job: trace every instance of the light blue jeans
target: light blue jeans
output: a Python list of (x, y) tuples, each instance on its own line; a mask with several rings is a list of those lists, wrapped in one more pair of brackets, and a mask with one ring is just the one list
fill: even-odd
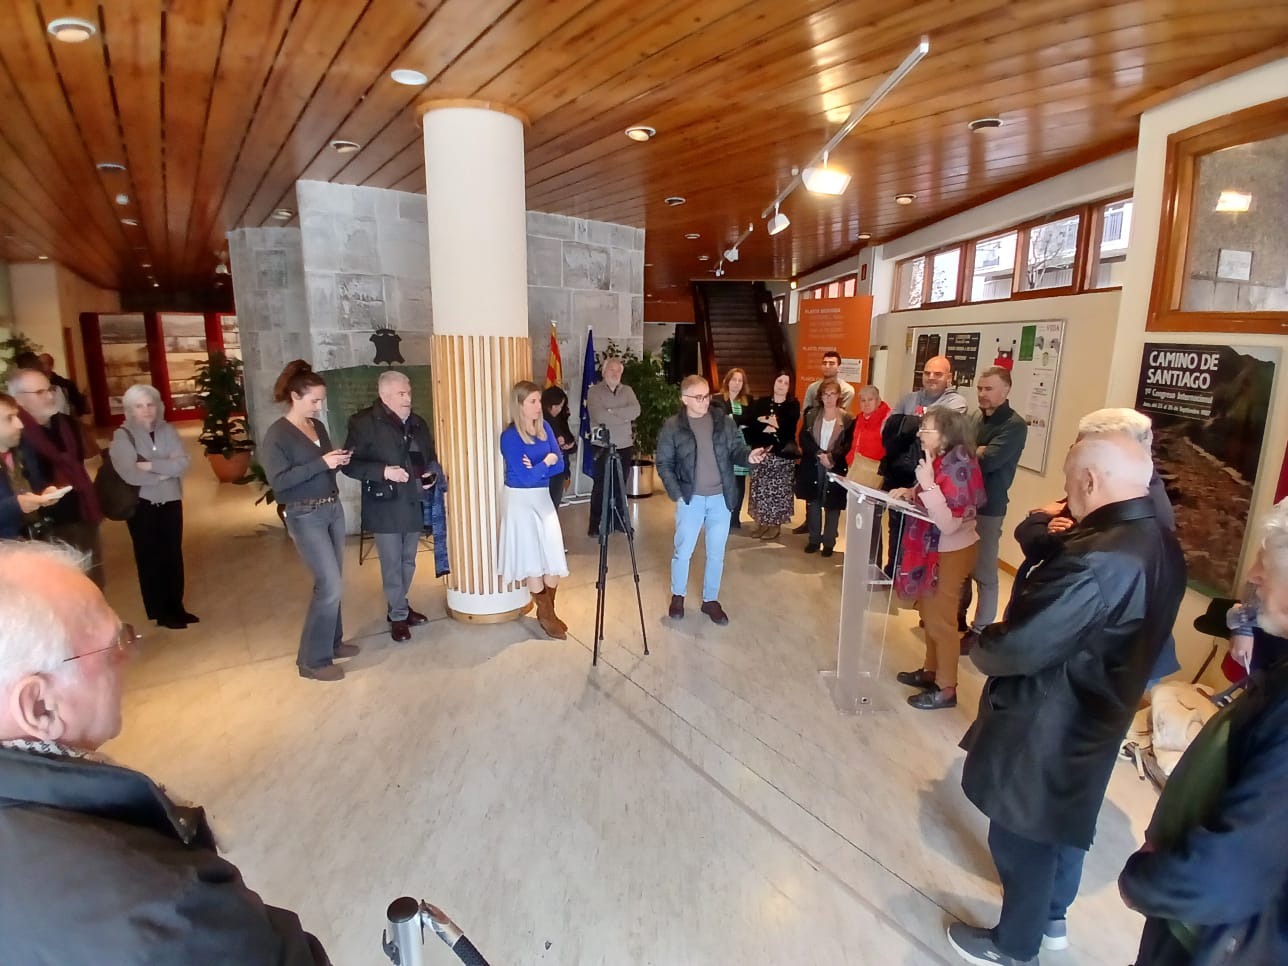
[(711, 496), (693, 495), (688, 503), (679, 500), (676, 505), (676, 524), (673, 556), (671, 566), (671, 590), (673, 595), (684, 596), (688, 580), (689, 564), (700, 533), (705, 527), (705, 566), (703, 578), (702, 603), (717, 600), (723, 571), (723, 559), (730, 528), (731, 514), (722, 493)]

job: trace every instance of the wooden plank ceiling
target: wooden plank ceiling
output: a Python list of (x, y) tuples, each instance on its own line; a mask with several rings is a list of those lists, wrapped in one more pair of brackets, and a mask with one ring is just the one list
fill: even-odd
[[(1288, 51), (1288, 3), (1276, 0), (716, 0), (110, 0), (0, 0), (0, 258), (25, 262), (44, 254), (105, 288), (209, 290), (227, 229), (276, 224), (274, 209), (295, 209), (294, 182), (305, 178), (424, 191), (421, 140), (410, 105), (424, 92), (391, 81), (392, 68), (418, 68), (437, 96), (486, 98), (511, 103), (532, 117), (527, 144), (528, 208), (642, 226), (648, 230), (646, 292), (660, 300), (680, 294), (750, 222), (757, 225), (730, 276), (778, 279), (807, 271), (861, 247), (860, 231), (879, 242), (998, 194), (1134, 144), (1139, 105), (1243, 57), (1255, 61)], [(816, 198), (799, 189), (783, 207), (793, 225), (771, 239), (758, 218), (762, 208), (925, 34), (932, 52), (831, 157), (855, 179), (840, 199)], [(57, 43), (45, 29), (51, 19), (70, 16), (93, 21), (99, 32), (84, 44)], [(972, 135), (966, 123), (981, 116), (1001, 116), (1004, 128)], [(633, 123), (656, 127), (658, 137), (641, 145), (622, 134)], [(362, 150), (343, 156), (328, 147), (333, 138), (358, 142)], [(915, 205), (896, 206), (898, 192), (916, 193)], [(100, 162), (120, 162), (125, 171), (101, 171)], [(663, 204), (673, 194), (688, 198), (680, 208)]]

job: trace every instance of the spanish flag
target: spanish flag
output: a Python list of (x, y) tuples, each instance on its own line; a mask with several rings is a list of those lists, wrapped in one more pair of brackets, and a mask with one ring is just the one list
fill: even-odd
[(561, 355), (557, 341), (556, 324), (552, 319), (548, 361), (546, 375), (545, 387), (558, 386), (562, 388), (563, 378)]

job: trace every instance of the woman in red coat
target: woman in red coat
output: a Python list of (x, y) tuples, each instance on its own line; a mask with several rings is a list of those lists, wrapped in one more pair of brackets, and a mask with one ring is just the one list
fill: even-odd
[[(853, 441), (849, 454), (847, 479), (877, 490), (884, 488), (879, 465), (885, 454), (881, 431), (886, 418), (891, 413), (891, 407), (881, 399), (880, 392), (875, 386), (867, 385), (858, 390), (859, 413), (853, 423)], [(874, 509), (870, 544), (870, 561), (880, 564), (882, 547), (882, 506), (874, 503)]]

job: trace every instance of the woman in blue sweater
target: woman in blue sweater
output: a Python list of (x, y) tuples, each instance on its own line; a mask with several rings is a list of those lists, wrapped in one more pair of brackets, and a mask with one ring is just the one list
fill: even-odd
[(498, 574), (507, 582), (525, 582), (536, 604), (538, 620), (544, 632), (552, 638), (566, 639), (567, 626), (556, 615), (554, 609), (558, 578), (568, 574), (560, 522), (550, 495), (549, 480), (563, 473), (564, 461), (556, 435), (543, 416), (540, 388), (530, 381), (520, 381), (511, 391), (511, 424), (501, 433), (500, 444), (505, 464), (505, 494), (500, 533)]

